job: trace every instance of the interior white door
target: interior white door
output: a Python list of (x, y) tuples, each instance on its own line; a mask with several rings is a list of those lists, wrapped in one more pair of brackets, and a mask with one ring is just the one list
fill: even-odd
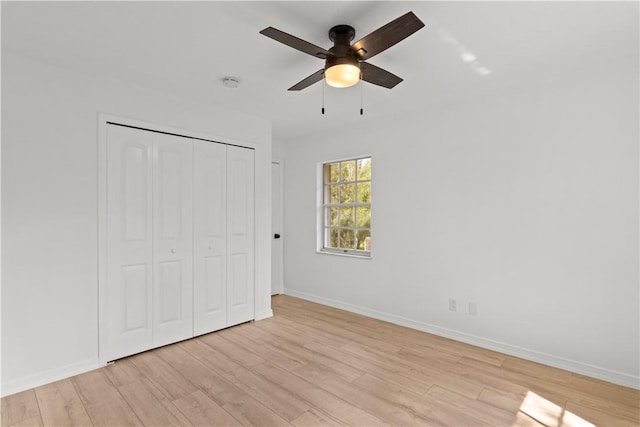
[(231, 146), (227, 146), (227, 327), (254, 319), (254, 283), (255, 279), (254, 250), (254, 187), (254, 150)]
[(154, 133), (153, 212), (154, 275), (153, 298), (153, 346), (157, 347), (188, 338), (193, 336), (193, 293), (192, 273), (193, 265), (192, 184), (192, 139), (166, 134)]
[(194, 142), (194, 168), (193, 172), (194, 184), (194, 335), (201, 335), (227, 326), (226, 296), (227, 266), (226, 257), (227, 253), (226, 238), (227, 231), (226, 222), (227, 209), (226, 204), (226, 145), (201, 142)]
[(112, 360), (149, 349), (152, 345), (152, 281), (153, 277), (152, 256), (152, 156), (153, 146), (151, 133), (135, 129), (114, 125), (107, 125), (107, 230), (107, 289), (106, 293), (107, 331), (107, 360)]
[(284, 248), (282, 235), (283, 219), (283, 207), (282, 190), (283, 186), (282, 175), (282, 164), (277, 162), (272, 162), (272, 234), (271, 279), (271, 294), (275, 295), (283, 292), (283, 262), (284, 256), (283, 252)]

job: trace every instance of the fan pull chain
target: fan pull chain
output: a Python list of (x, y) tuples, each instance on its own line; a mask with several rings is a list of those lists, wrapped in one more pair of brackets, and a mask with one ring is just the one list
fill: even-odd
[(363, 113), (363, 87), (364, 85), (362, 79), (362, 73), (360, 79), (361, 95), (361, 99), (360, 114), (362, 117)]
[(325, 113), (324, 103), (325, 87), (325, 82), (323, 78), (322, 85), (322, 105), (321, 112), (323, 116)]

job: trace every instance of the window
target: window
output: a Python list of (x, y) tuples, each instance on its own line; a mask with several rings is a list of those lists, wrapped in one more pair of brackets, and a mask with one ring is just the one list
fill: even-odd
[(367, 157), (326, 163), (322, 165), (323, 194), (322, 203), (322, 250), (327, 252), (344, 253), (365, 256), (370, 255), (371, 245), (371, 158)]

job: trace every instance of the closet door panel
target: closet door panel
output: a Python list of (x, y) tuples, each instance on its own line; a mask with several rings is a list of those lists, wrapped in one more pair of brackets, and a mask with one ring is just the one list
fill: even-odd
[(153, 212), (154, 277), (153, 296), (153, 343), (155, 347), (193, 337), (192, 244), (193, 225), (192, 214), (192, 144), (190, 139), (171, 135), (154, 133)]
[(227, 178), (226, 157), (227, 147), (222, 144), (194, 142), (194, 335), (199, 335), (223, 328), (227, 326), (226, 300), (227, 296), (227, 263), (226, 259), (227, 247)]
[(149, 349), (152, 345), (152, 156), (152, 139), (150, 133), (135, 129), (113, 125), (107, 125), (107, 227), (109, 231), (107, 238), (107, 359), (112, 360)]
[(230, 146), (227, 149), (227, 184), (228, 198), (227, 215), (228, 219), (227, 230), (227, 325), (230, 326), (254, 319), (254, 257), (254, 150)]

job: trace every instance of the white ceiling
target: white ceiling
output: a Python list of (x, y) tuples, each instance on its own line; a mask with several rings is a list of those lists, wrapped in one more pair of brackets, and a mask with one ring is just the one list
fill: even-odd
[[(586, 2), (283, 2), (10, 2), (2, 1), (2, 50), (31, 56), (63, 67), (73, 67), (85, 73), (121, 80), (183, 100), (216, 104), (273, 120), (274, 139), (289, 140), (301, 135), (363, 122), (370, 122), (448, 101), (486, 93), (500, 86), (524, 83), (561, 72), (569, 72), (609, 61), (620, 61), (638, 48), (638, 3)], [(391, 91), (364, 83), (363, 89), (365, 116), (359, 116), (361, 89), (359, 85), (348, 89), (325, 88), (326, 115), (320, 115), (323, 85), (318, 83), (300, 92), (288, 92), (287, 88), (322, 67), (324, 62), (258, 34), (261, 29), (272, 26), (322, 47), (329, 48), (328, 29), (335, 24), (350, 24), (356, 29), (356, 40), (411, 10), (426, 24), (425, 28), (368, 61), (406, 79)], [(227, 74), (242, 80), (239, 89), (227, 89), (220, 83)]]

